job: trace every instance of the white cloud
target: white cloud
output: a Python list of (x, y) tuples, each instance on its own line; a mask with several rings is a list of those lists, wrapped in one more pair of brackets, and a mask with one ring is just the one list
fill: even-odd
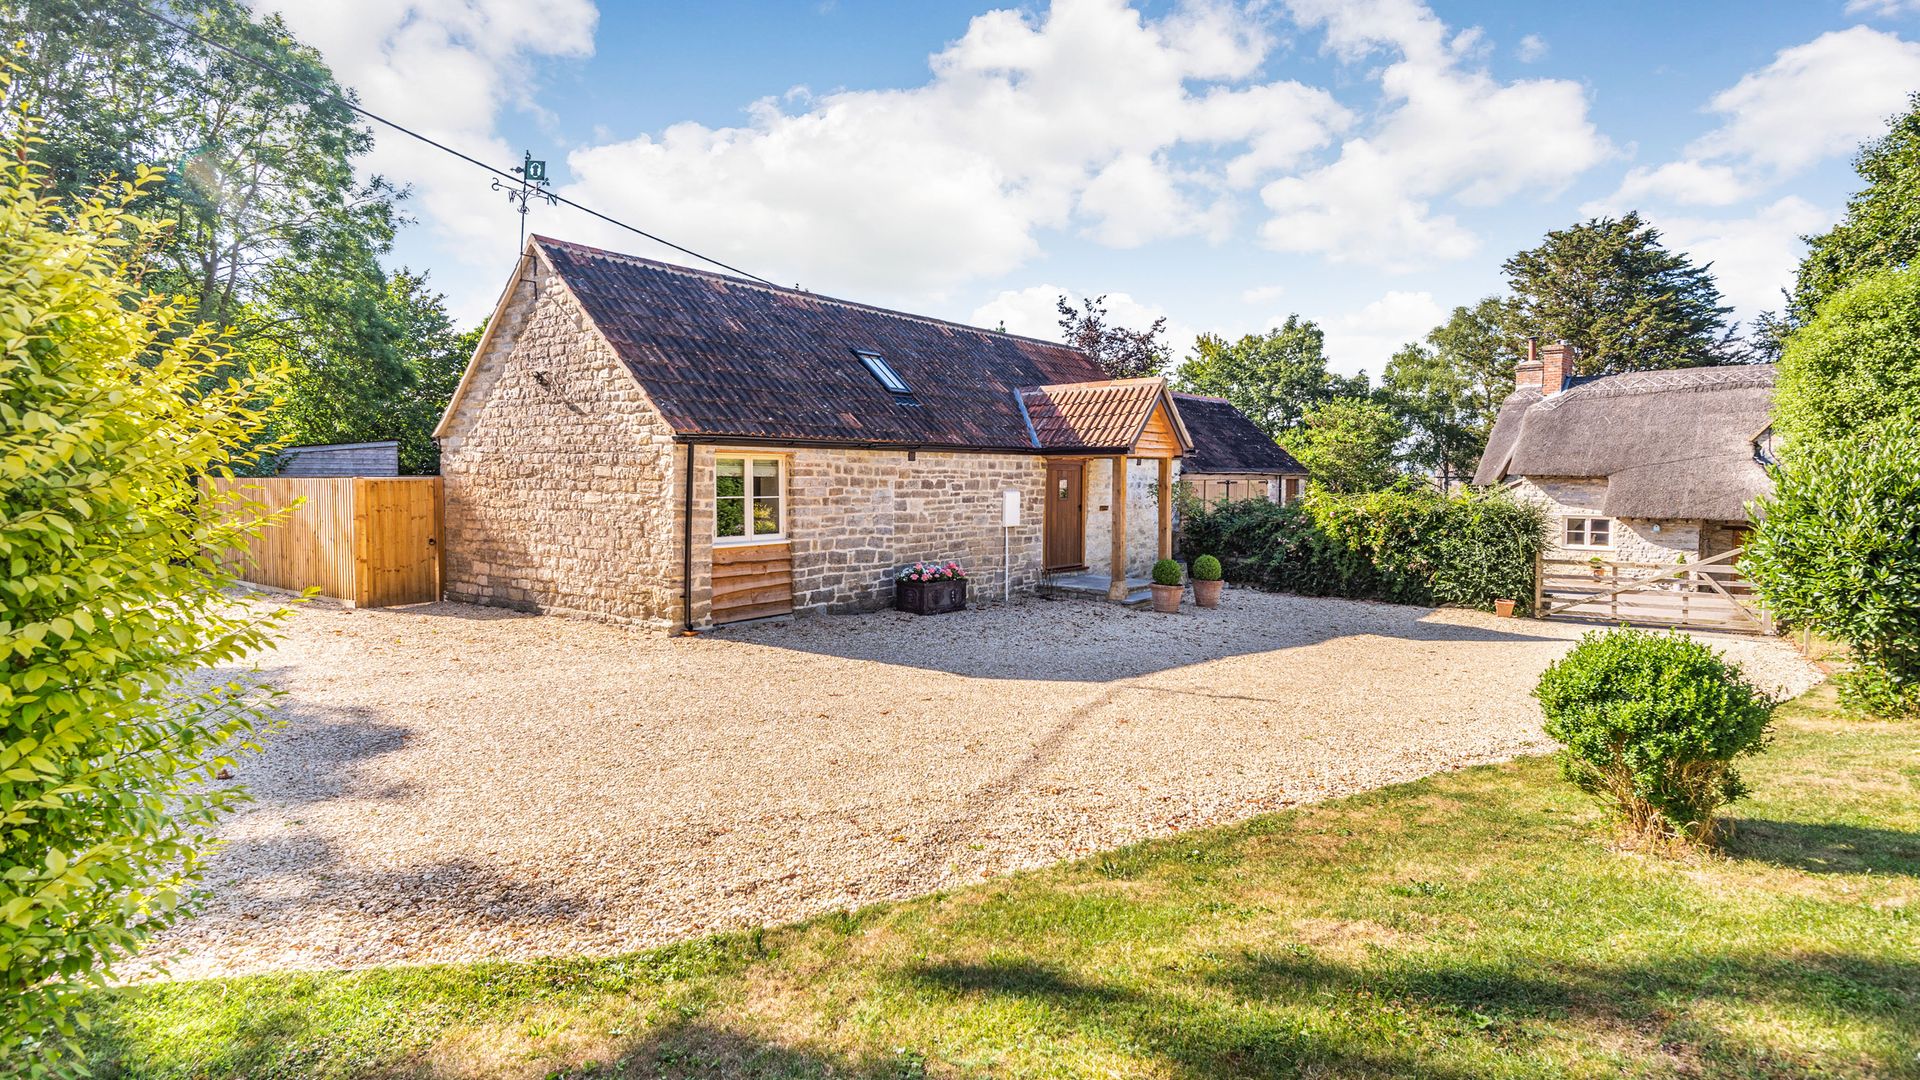
[(1727, 206), (1744, 200), (1754, 193), (1757, 187), (1729, 165), (1686, 160), (1670, 162), (1657, 168), (1639, 167), (1630, 170), (1620, 186), (1612, 195), (1588, 204), (1582, 210), (1589, 214), (1616, 214), (1635, 209), (1649, 200), (1688, 206)]
[(1391, 356), (1406, 344), (1419, 340), (1448, 317), (1449, 311), (1427, 291), (1391, 291), (1361, 308), (1322, 322), (1330, 368), (1349, 375), (1364, 369), (1377, 382)]
[(1037, 254), (1041, 229), (1076, 229), (1104, 244), (1127, 248), (1174, 235), (1219, 235), (1231, 212), (1225, 198), (1301, 161), (1351, 120), (1328, 92), (1289, 81), (1252, 81), (1275, 44), (1257, 10), (1201, 0), (1148, 19), (1119, 0), (1058, 0), (1043, 15), (1001, 9), (975, 17), (962, 37), (931, 58), (931, 80), (910, 89), (837, 92), (790, 102), (762, 99), (739, 127), (676, 124), (665, 131), (574, 152), (568, 195), (611, 212), (670, 223), (678, 241), (776, 276), (835, 291), (936, 297), (959, 283), (1009, 271)]
[(1749, 323), (1759, 312), (1782, 308), (1781, 290), (1791, 287), (1798, 263), (1805, 251), (1800, 237), (1824, 231), (1836, 221), (1836, 215), (1798, 196), (1787, 196), (1755, 211), (1752, 215), (1733, 219), (1710, 219), (1681, 216), (1659, 216), (1652, 222), (1662, 230), (1662, 241), (1670, 250), (1685, 252), (1697, 263), (1711, 263), (1711, 271), (1736, 319)]
[[(1722, 117), (1719, 126), (1687, 145), (1684, 158), (1653, 167), (1634, 167), (1615, 192), (1582, 208), (1589, 213), (1617, 213), (1654, 203), (1672, 206), (1727, 206), (1743, 202), (1822, 160), (1851, 154), (1862, 142), (1884, 131), (1887, 117), (1903, 108), (1909, 94), (1920, 89), (1920, 44), (1861, 26), (1823, 34), (1808, 43), (1781, 50), (1767, 66), (1749, 73), (1711, 98), (1707, 110)], [(1682, 217), (1662, 218), (1676, 235), (1691, 235), (1730, 255), (1715, 272), (1745, 318), (1777, 304), (1778, 268), (1798, 262), (1796, 234), (1779, 232), (1781, 221), (1812, 221), (1823, 213), (1802, 199), (1778, 200), (1749, 218), (1720, 221)], [(1798, 229), (1805, 233), (1828, 223), (1824, 218)]]
[(1250, 304), (1265, 304), (1277, 299), (1286, 292), (1285, 286), (1277, 284), (1251, 287), (1243, 291), (1240, 295), (1243, 302)]
[(1781, 51), (1767, 67), (1750, 73), (1712, 99), (1708, 108), (1726, 118), (1720, 127), (1692, 143), (1687, 154), (1696, 159), (1726, 158), (1770, 169), (1778, 175), (1790, 174), (1831, 156), (1850, 154), (1860, 142), (1883, 131), (1888, 117), (1902, 109), (1909, 94), (1920, 89), (1920, 43), (1904, 41), (1893, 33), (1856, 27), (1824, 34), (1808, 43)]
[(1516, 49), (1516, 56), (1522, 63), (1535, 63), (1545, 59), (1551, 50), (1545, 39), (1536, 34), (1528, 34), (1521, 38)]
[[(320, 50), (340, 82), (355, 89), (366, 108), (494, 164), (518, 163), (521, 153), (496, 135), (496, 123), (506, 107), (534, 108), (526, 93), (533, 65), (544, 58), (579, 58), (591, 55), (598, 13), (591, 0), (330, 0), (326, 3), (300, 3), (293, 0), (249, 0), (258, 12), (278, 11), (298, 38)], [(366, 166), (413, 188), (409, 210), (423, 220), (452, 258), (435, 270), (434, 284), (454, 292), (458, 317), (477, 318), (492, 299), (510, 259), (518, 221), (499, 194), (489, 190), (487, 174), (439, 150), (375, 124), (376, 146)]]
[(1876, 17), (1891, 18), (1910, 13), (1920, 13), (1920, 0), (1850, 0), (1845, 9), (1847, 14), (1863, 14)]
[(1449, 200), (1481, 207), (1521, 194), (1551, 195), (1613, 152), (1610, 144), (1589, 121), (1584, 88), (1567, 80), (1539, 79), (1502, 83), (1471, 62), (1480, 44), (1474, 32), (1449, 35), (1446, 26), (1423, 4), (1410, 0), (1290, 0), (1289, 9), (1303, 26), (1325, 28), (1327, 49), (1347, 61), (1360, 61), (1381, 50), (1399, 57), (1379, 74), (1386, 110), (1372, 130), (1347, 140), (1332, 163), (1269, 183), (1260, 194), (1273, 215), (1260, 230), (1263, 241), (1275, 250), (1319, 253), (1334, 261), (1356, 261), (1398, 270), (1465, 257), (1478, 249), (1478, 238), (1440, 205)]
[[(1061, 339), (1057, 301), (1063, 294), (1077, 308), (1089, 294), (1051, 284), (1042, 284), (1016, 290), (1005, 290), (975, 309), (966, 321), (975, 326), (995, 328), (1003, 324), (1008, 332), (1053, 341)], [(1168, 313), (1161, 307), (1142, 302), (1123, 292), (1105, 293), (1104, 303), (1113, 322), (1132, 329), (1143, 329)], [(1188, 354), (1199, 332), (1193, 327), (1168, 317), (1165, 336), (1176, 364)]]

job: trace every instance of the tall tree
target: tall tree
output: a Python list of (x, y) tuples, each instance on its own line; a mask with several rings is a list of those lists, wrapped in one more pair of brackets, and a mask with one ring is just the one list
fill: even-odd
[(398, 192), (379, 177), (363, 178), (357, 167), (373, 141), (341, 99), (349, 96), (314, 50), (295, 41), (277, 16), (258, 17), (236, 0), (175, 0), (157, 5), (167, 16), (287, 77), (281, 79), (154, 19), (136, 6), (75, 0), (0, 0), (0, 38), (22, 41), (24, 72), (5, 98), (43, 118), (41, 136), (57, 193), (72, 194), (151, 162), (167, 170), (165, 182), (143, 190), (137, 209), (176, 224), (155, 241), (145, 286), (190, 298), (201, 318), (217, 327), (236, 366), (265, 361), (284, 371), (271, 430), (292, 442), (401, 439), (403, 469), (431, 472), (438, 456), (417, 415), (433, 409), (415, 398), (446, 381), (433, 375), (445, 369), (450, 329), (442, 300), (404, 270), (391, 280), (381, 264), (401, 223)]
[(1176, 373), (1176, 383), (1185, 391), (1225, 398), (1274, 439), (1298, 427), (1311, 409), (1340, 398), (1366, 395), (1368, 382), (1364, 373), (1349, 378), (1329, 372), (1323, 331), (1314, 323), (1291, 314), (1281, 326), (1263, 334), (1248, 334), (1233, 342), (1214, 335), (1202, 335)]
[(1522, 354), (1505, 326), (1512, 320), (1505, 300), (1487, 297), (1473, 306), (1456, 306), (1448, 321), (1430, 332), (1422, 343), (1409, 344), (1392, 358), (1383, 376), (1382, 398), (1409, 429), (1407, 456), (1411, 463), (1437, 472), (1444, 483), (1472, 472), (1502, 402), (1514, 387), (1514, 369)]
[(1086, 299), (1078, 310), (1062, 294), (1056, 304), (1065, 343), (1088, 354), (1114, 379), (1149, 377), (1160, 374), (1170, 361), (1171, 352), (1164, 340), (1166, 318), (1158, 318), (1144, 330), (1135, 330), (1114, 324), (1106, 306), (1106, 295)]
[(1920, 252), (1920, 92), (1910, 98), (1908, 110), (1892, 119), (1886, 134), (1864, 146), (1854, 161), (1856, 172), (1866, 185), (1850, 199), (1843, 219), (1825, 234), (1806, 238), (1810, 249), (1800, 264), (1786, 318), (1794, 327), (1811, 320), (1819, 306), (1831, 295), (1865, 277), (1884, 271), (1908, 268)]
[(166, 182), (144, 195), (138, 210), (176, 223), (154, 252), (148, 285), (192, 298), (199, 318), (224, 330), (239, 322), (241, 311), (287, 263), (308, 266), (330, 262), (336, 272), (361, 272), (386, 251), (398, 222), (393, 187), (377, 177), (362, 181), (355, 164), (372, 146), (372, 137), (340, 99), (347, 96), (316, 51), (295, 41), (277, 15), (257, 18), (238, 0), (186, 0), (158, 6), (171, 17), (289, 77), (278, 79), (159, 22), (135, 6), (72, 0), (0, 0), (0, 40), (20, 43), (22, 74), (7, 94), (8, 102), (35, 114), (59, 194), (73, 194), (108, 176), (126, 177), (145, 164), (167, 169)]
[(1349, 493), (1383, 490), (1400, 478), (1397, 450), (1406, 437), (1406, 428), (1383, 403), (1353, 398), (1332, 400), (1308, 412), (1300, 426), (1286, 434), (1281, 444), (1307, 468), (1314, 482), (1334, 492)]
[(1590, 375), (1724, 363), (1736, 358), (1728, 312), (1707, 266), (1696, 266), (1687, 256), (1666, 250), (1657, 231), (1633, 211), (1620, 218), (1598, 218), (1548, 233), (1540, 246), (1517, 253), (1503, 264), (1513, 295), (1513, 337), (1564, 341), (1574, 348), (1577, 375)]

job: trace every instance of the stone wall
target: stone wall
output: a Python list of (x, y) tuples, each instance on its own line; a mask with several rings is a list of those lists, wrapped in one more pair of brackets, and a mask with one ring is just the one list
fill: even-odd
[(1584, 561), (1597, 556), (1609, 562), (1649, 563), (1667, 567), (1678, 563), (1683, 554), (1689, 562), (1697, 559), (1701, 550), (1701, 522), (1697, 520), (1614, 518), (1610, 548), (1570, 548), (1563, 545), (1565, 517), (1606, 517), (1599, 509), (1603, 502), (1608, 481), (1600, 478), (1554, 478), (1526, 477), (1515, 483), (1515, 495), (1545, 506), (1549, 515), (1549, 541), (1546, 558)]
[(445, 595), (452, 600), (669, 627), (679, 623), (680, 535), (677, 519), (676, 450), (669, 427), (565, 290), (537, 259), (527, 267), (537, 280), (519, 282), (440, 442), (445, 496)]
[[(1127, 469), (1128, 504), (1127, 509), (1127, 575), (1146, 578), (1158, 556), (1158, 511), (1155, 491), (1158, 480), (1158, 461), (1151, 459), (1130, 459)], [(1088, 462), (1085, 472), (1086, 524), (1085, 555), (1090, 571), (1102, 574), (1110, 569), (1112, 525), (1112, 459), (1098, 458)], [(1171, 472), (1176, 485), (1181, 478), (1177, 460)]]

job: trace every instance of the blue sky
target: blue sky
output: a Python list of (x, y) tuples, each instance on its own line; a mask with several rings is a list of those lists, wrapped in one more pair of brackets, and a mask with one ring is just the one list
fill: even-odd
[[(1570, 4), (1299, 0), (1238, 4), (1068, 0), (1022, 7), (951, 3), (596, 4), (587, 0), (340, 0), (320, 6), (261, 0), (319, 48), (369, 106), (492, 160), (546, 157), (558, 188), (581, 201), (786, 285), (1049, 336), (1054, 295), (1107, 293), (1116, 313), (1135, 322), (1165, 314), (1180, 349), (1198, 332), (1252, 333), (1296, 311), (1326, 327), (1334, 366), (1378, 373), (1387, 355), (1461, 305), (1500, 289), (1499, 262), (1551, 229), (1596, 213), (1642, 209), (1677, 247), (1709, 261), (1742, 317), (1777, 303), (1804, 234), (1829, 225), (1854, 187), (1850, 151), (1920, 86), (1920, 0)], [(371, 164), (416, 193), (395, 262), (427, 270), (463, 321), (482, 318), (510, 267), (519, 221), (483, 173), (385, 134)], [(678, 262), (685, 258), (561, 208), (534, 210), (533, 230)]]

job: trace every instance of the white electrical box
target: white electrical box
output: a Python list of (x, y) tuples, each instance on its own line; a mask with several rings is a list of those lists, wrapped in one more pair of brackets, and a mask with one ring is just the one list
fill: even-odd
[(1003, 491), (1003, 527), (1014, 527), (1021, 524), (1021, 494), (1018, 490), (1011, 489)]

